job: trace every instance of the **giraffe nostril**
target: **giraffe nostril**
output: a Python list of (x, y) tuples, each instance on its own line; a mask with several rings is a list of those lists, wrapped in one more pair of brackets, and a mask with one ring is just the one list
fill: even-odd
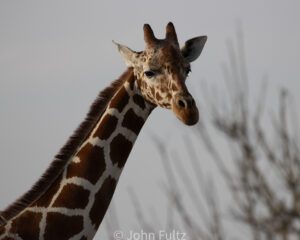
[(189, 95), (182, 95), (180, 96), (181, 95), (177, 96), (175, 101), (178, 108), (183, 109), (194, 108), (196, 104), (193, 98)]
[(186, 104), (184, 100), (179, 99), (177, 102), (177, 105), (182, 108), (185, 108), (186, 106)]

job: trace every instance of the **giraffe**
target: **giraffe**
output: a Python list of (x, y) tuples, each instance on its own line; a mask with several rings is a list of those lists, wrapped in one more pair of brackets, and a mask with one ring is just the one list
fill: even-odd
[(52, 240), (56, 239), (65, 240), (89, 240), (93, 238), (108, 208), (121, 173), (136, 139), (141, 129), (151, 112), (158, 106), (172, 110), (178, 119), (187, 125), (197, 124), (199, 116), (197, 107), (185, 84), (185, 80), (191, 70), (190, 63), (199, 57), (208, 37), (202, 36), (190, 39), (180, 49), (174, 25), (170, 22), (166, 27), (166, 34), (165, 39), (156, 39), (150, 25), (144, 24), (144, 38), (146, 46), (144, 51), (137, 52), (119, 43), (115, 43), (128, 68), (121, 77), (101, 92), (91, 107), (85, 119), (56, 156), (49, 167), (42, 176), (28, 192), (1, 212), (0, 219), (0, 240)]

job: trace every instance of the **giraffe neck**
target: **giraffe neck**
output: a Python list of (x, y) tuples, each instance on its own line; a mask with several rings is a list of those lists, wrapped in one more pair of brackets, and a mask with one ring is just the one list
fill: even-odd
[(95, 122), (94, 126), (73, 155), (68, 161), (61, 173), (47, 190), (40, 197), (7, 223), (0, 232), (0, 240), (6, 237), (10, 237), (14, 239), (46, 239), (76, 239), (81, 240), (93, 238), (107, 210), (111, 200), (121, 173), (129, 154), (140, 131), (144, 123), (154, 107), (143, 99), (134, 77), (133, 71), (129, 68), (127, 78), (114, 94), (99, 119)]

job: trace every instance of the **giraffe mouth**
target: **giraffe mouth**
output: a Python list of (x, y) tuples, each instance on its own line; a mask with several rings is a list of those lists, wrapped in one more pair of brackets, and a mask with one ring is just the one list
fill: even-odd
[(193, 98), (190, 94), (178, 94), (174, 97), (172, 105), (172, 109), (178, 119), (182, 121), (185, 124), (190, 126), (194, 125), (198, 122), (199, 118), (199, 114), (198, 109)]

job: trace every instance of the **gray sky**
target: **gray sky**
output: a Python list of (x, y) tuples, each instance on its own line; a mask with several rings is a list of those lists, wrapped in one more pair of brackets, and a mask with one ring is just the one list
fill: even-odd
[[(267, 74), (269, 79), (271, 104), (275, 101), (277, 90), (284, 86), (292, 92), (297, 103), (300, 99), (297, 95), (300, 89), (299, 73), (300, 53), (300, 2), (296, 0), (284, 1), (262, 0), (244, 1), (219, 1), (213, 0), (199, 1), (140, 1), (136, 0), (120, 1), (111, 0), (95, 1), (16, 1), (2, 0), (0, 4), (0, 148), (1, 155), (0, 180), (0, 210), (29, 188), (47, 167), (56, 153), (83, 118), (89, 106), (99, 91), (120, 75), (125, 69), (125, 65), (111, 41), (115, 40), (128, 46), (135, 50), (142, 50), (144, 46), (142, 27), (145, 22), (150, 23), (158, 37), (164, 37), (165, 26), (170, 20), (174, 23), (181, 43), (190, 38), (200, 35), (208, 35), (208, 41), (200, 58), (192, 64), (192, 73), (188, 80), (199, 106), (206, 104), (196, 90), (203, 81), (214, 86), (223, 85), (221, 66), (228, 59), (227, 44), (229, 39), (235, 40), (237, 22), (241, 22), (244, 34), (249, 77), (253, 89), (257, 89), (261, 83), (261, 79)], [(160, 209), (164, 209), (163, 203), (165, 198), (159, 185), (164, 178), (158, 154), (151, 139), (152, 134), (162, 137), (169, 149), (179, 148), (182, 134), (191, 134), (193, 129), (182, 125), (169, 111), (156, 110), (149, 119), (140, 135), (120, 180), (114, 200), (121, 222), (128, 224), (123, 229), (129, 229), (135, 218), (127, 191), (130, 185), (135, 190), (145, 207), (156, 206)], [(206, 168), (205, 158), (202, 166)]]

